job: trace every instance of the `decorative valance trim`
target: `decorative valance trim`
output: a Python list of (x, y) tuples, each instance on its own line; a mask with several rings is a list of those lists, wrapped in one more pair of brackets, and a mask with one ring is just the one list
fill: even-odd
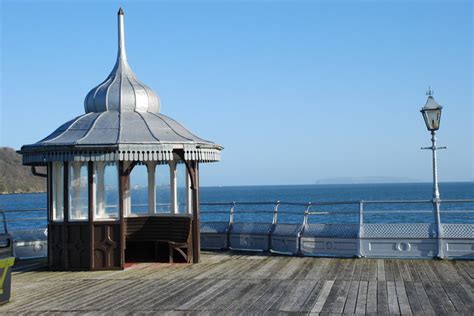
[(182, 145), (178, 147), (171, 145), (163, 145), (158, 148), (155, 146), (141, 146), (127, 145), (125, 146), (119, 146), (119, 150), (80, 150), (42, 151), (24, 150), (20, 151), (23, 158), (23, 164), (27, 165), (42, 164), (49, 162), (60, 161), (141, 161), (145, 162), (150, 161), (167, 162), (176, 159), (173, 150), (180, 149), (184, 151), (184, 157), (186, 161), (196, 161), (204, 163), (220, 161), (220, 149), (214, 148), (200, 148), (196, 146)]

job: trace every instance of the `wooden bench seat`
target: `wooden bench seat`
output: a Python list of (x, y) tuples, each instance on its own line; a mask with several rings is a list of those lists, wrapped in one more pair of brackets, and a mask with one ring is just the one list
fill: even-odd
[(176, 215), (158, 215), (154, 216), (149, 216), (129, 217), (125, 218), (125, 232), (127, 245), (140, 249), (133, 249), (138, 253), (146, 257), (151, 257), (157, 261), (163, 250), (160, 251), (160, 246), (166, 245), (167, 251), (167, 260), (172, 264), (175, 260), (175, 255), (179, 255), (185, 262), (190, 263), (192, 260), (192, 236), (191, 232), (192, 218), (188, 216)]

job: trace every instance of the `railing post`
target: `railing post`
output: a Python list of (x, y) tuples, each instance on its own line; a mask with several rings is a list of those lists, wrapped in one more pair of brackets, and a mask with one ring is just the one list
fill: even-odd
[(234, 220), (234, 216), (235, 202), (232, 202), (232, 205), (230, 209), (229, 218), (229, 223), (227, 229), (226, 239), (227, 243), (227, 248), (231, 247), (230, 246), (230, 231), (232, 227)]
[(276, 228), (278, 217), (278, 209), (280, 202), (281, 201), (276, 201), (274, 209), (273, 214), (272, 226), (270, 231), (268, 234), (268, 249), (272, 249), (272, 239), (271, 237)]
[(358, 240), (358, 257), (364, 257), (364, 255), (362, 249), (362, 239), (364, 235), (363, 223), (364, 219), (363, 220), (364, 210), (364, 203), (363, 201), (359, 201), (359, 221)]
[(2, 219), (4, 228), (4, 232), (7, 233), (8, 233), (7, 220), (5, 214), (5, 213), (3, 210), (1, 211), (0, 212), (2, 215)]
[(307, 205), (307, 206), (304, 212), (303, 227), (304, 227), (308, 225), (308, 221), (309, 211), (311, 206), (311, 202), (310, 201)]
[(308, 224), (308, 218), (311, 205), (311, 202), (307, 202), (309, 203), (307, 204), (304, 212), (303, 223), (302, 227), (299, 232), (298, 235), (298, 253), (300, 256), (304, 254), (302, 254), (301, 245), (301, 234), (305, 229), (305, 228)]
[(278, 209), (280, 202), (281, 201), (276, 201), (275, 208), (274, 206), (273, 219), (272, 224), (275, 225), (277, 224), (278, 216)]
[(233, 201), (231, 208), (230, 207), (229, 222), (229, 230), (234, 221), (234, 211), (236, 203), (234, 202)]

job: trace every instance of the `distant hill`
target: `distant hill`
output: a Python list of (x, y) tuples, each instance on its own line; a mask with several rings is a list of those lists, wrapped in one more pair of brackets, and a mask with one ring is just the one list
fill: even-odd
[[(0, 147), (0, 194), (23, 193), (42, 192), (46, 192), (46, 180), (47, 179), (35, 176), (31, 172), (31, 168), (27, 166), (22, 166), (21, 155), (17, 154), (14, 149), (6, 147)], [(45, 173), (44, 168), (37, 168), (38, 172)]]
[(320, 179), (315, 182), (315, 184), (368, 184), (389, 183), (414, 183), (421, 182), (420, 180), (409, 178), (395, 177), (373, 176), (369, 176), (367, 177), (356, 177), (338, 178), (334, 178)]

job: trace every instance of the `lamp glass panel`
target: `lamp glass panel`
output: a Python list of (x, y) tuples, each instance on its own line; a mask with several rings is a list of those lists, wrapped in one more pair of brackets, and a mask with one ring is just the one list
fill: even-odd
[(69, 219), (73, 221), (76, 220), (88, 220), (88, 168), (87, 163), (79, 162), (74, 162), (70, 164), (69, 179)]
[(431, 110), (425, 110), (423, 113), (428, 130), (432, 131), (437, 130), (439, 129), (440, 123), (441, 110), (439, 109), (435, 109)]

